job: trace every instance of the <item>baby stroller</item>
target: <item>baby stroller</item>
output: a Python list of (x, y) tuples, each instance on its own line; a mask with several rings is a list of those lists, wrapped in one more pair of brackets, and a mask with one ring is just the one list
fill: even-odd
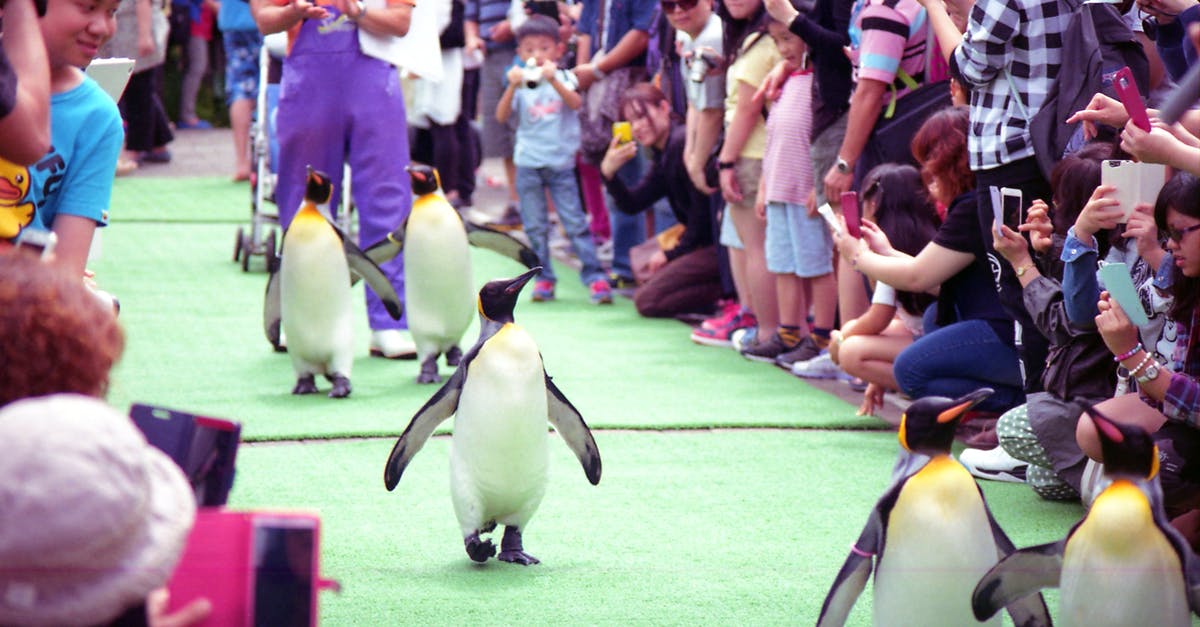
[[(259, 58), (259, 86), (254, 119), (250, 131), (250, 144), (252, 167), (250, 179), (251, 191), (251, 219), (249, 228), (238, 226), (233, 260), (240, 263), (244, 272), (250, 271), (251, 256), (263, 256), (265, 271), (272, 272), (277, 268), (279, 251), (279, 229), (278, 209), (274, 205), (274, 194), (277, 177), (275, 166), (278, 160), (278, 144), (274, 137), (275, 127), (275, 113), (278, 102), (283, 64), (287, 50), (287, 34), (282, 32), (265, 36)], [(351, 198), (349, 165), (344, 165), (340, 211), (335, 223), (347, 236), (353, 237), (353, 204)]]

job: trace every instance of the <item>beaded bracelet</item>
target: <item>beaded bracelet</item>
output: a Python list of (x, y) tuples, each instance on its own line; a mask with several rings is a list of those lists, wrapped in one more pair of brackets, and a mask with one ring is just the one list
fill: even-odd
[(1152, 355), (1147, 351), (1145, 357), (1137, 365), (1137, 366), (1129, 370), (1131, 376), (1136, 378), (1145, 367), (1154, 359)]
[(1128, 351), (1120, 354), (1114, 357), (1114, 361), (1120, 362), (1131, 357), (1137, 353), (1138, 351), (1143, 350), (1143, 346), (1139, 341), (1135, 346)]

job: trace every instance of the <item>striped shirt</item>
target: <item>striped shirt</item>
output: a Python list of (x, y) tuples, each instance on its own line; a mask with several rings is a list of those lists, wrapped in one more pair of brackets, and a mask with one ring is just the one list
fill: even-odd
[(464, 20), (477, 23), (479, 28), (479, 36), (485, 41), (486, 49), (490, 51), (503, 48), (510, 49), (515, 48), (515, 42), (511, 41), (502, 43), (492, 41), (491, 36), (492, 31), (496, 24), (507, 19), (511, 4), (510, 0), (465, 0)]
[(766, 145), (763, 161), (762, 176), (764, 180), (764, 201), (797, 204), (804, 203), (813, 187), (813, 174), (809, 150), (812, 116), (812, 72), (806, 70), (793, 73), (785, 83), (781, 95), (772, 108), (766, 123)]
[[(910, 91), (896, 78), (901, 68), (918, 83), (922, 83), (926, 60), (927, 22), (925, 9), (915, 0), (859, 0), (852, 11), (850, 34), (851, 46), (851, 59), (856, 71), (855, 80), (870, 79), (894, 86), (896, 99)], [(890, 89), (884, 98), (889, 101), (893, 97)]]
[(951, 58), (951, 73), (970, 93), (970, 130), (968, 141), (971, 168), (976, 171), (990, 169), (1035, 155), (1028, 127), (1029, 121), (1043, 104), (1061, 63), (1062, 36), (1071, 17), (1070, 8), (1064, 0), (979, 0), (973, 7), (964, 39)]

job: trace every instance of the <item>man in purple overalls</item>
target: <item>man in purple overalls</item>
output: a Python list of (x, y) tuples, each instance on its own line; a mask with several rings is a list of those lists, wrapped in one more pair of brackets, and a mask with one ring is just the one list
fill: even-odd
[[(250, 0), (258, 27), (265, 34), (288, 30), (289, 51), (285, 61), (276, 116), (280, 154), (275, 195), (281, 225), (286, 229), (303, 199), (307, 165), (329, 174), (335, 189), (333, 209), (336, 213), (344, 162), (351, 166), (353, 198), (358, 211), (359, 244), (364, 247), (383, 239), (405, 219), (411, 207), (411, 188), (405, 168), (410, 158), (403, 100), (394, 46), (388, 47), (408, 31), (414, 3), (410, 0), (319, 0)], [(377, 295), (367, 286), (366, 299), (371, 336), (371, 354), (391, 358), (416, 358), (416, 352), (404, 318), (392, 320)], [(381, 266), (400, 294), (404, 293), (403, 258), (399, 256)]]

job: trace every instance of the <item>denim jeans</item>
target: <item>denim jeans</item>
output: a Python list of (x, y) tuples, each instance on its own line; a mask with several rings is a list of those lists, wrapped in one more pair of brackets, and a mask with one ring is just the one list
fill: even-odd
[[(627, 278), (633, 277), (630, 259), (630, 248), (646, 240), (644, 215), (631, 215), (625, 214), (616, 208), (616, 204), (605, 188), (605, 204), (608, 209), (613, 249), (612, 272), (619, 276)], [(645, 168), (644, 158), (640, 154), (618, 170), (616, 175), (629, 189), (636, 186)]]
[(574, 166), (562, 169), (542, 168), (529, 168), (517, 166), (516, 171), (516, 187), (520, 200), (519, 207), (524, 229), (543, 268), (538, 279), (554, 282), (557, 280), (553, 270), (549, 245), (548, 222), (548, 209), (544, 192), (549, 191), (561, 223), (582, 265), (580, 276), (585, 285), (605, 278), (604, 271), (598, 260), (587, 217), (582, 208)]
[(1016, 348), (1002, 342), (988, 323), (981, 320), (966, 320), (927, 332), (899, 354), (894, 363), (894, 375), (902, 392), (914, 399), (929, 396), (959, 397), (981, 387), (990, 387), (996, 392), (977, 406), (980, 410), (1003, 411), (1025, 402)]

